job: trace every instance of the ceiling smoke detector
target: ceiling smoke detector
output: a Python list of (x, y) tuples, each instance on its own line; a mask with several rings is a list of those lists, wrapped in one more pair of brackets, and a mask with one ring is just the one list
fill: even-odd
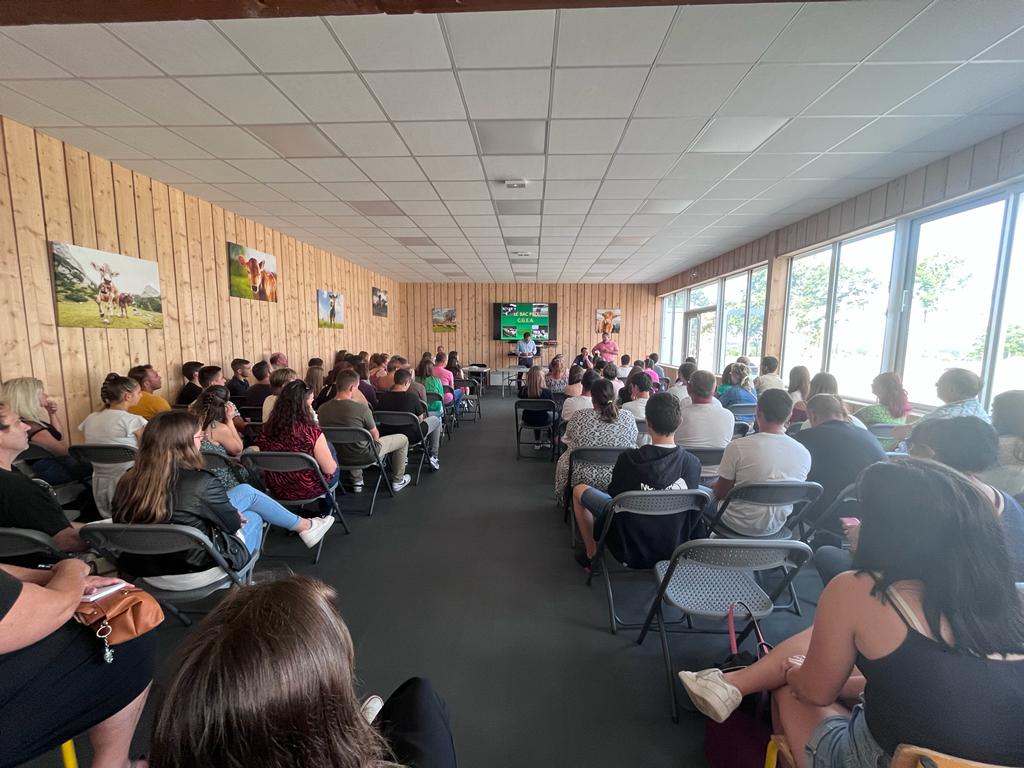
[(505, 179), (505, 185), (506, 189), (525, 189), (527, 185), (527, 181), (524, 179)]

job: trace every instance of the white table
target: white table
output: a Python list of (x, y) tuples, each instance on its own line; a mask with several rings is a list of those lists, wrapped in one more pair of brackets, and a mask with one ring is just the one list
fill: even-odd
[(485, 366), (463, 366), (462, 371), (470, 378), (477, 378), (480, 385), (480, 389), (479, 393), (482, 397), (486, 389), (488, 373), (492, 372), (490, 368)]
[[(530, 370), (530, 368), (523, 366), (515, 366), (511, 367), (497, 369), (497, 371), (502, 377), (502, 398), (504, 398), (506, 387), (516, 384), (519, 375)], [(549, 370), (547, 366), (541, 366), (542, 372), (546, 375)]]

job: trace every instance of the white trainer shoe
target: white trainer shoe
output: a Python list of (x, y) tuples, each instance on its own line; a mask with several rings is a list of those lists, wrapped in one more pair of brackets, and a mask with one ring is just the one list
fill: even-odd
[(361, 706), (361, 712), (368, 723), (372, 724), (382, 708), (384, 703), (383, 699), (378, 695), (372, 695), (365, 700)]
[(440, 469), (440, 464), (439, 460), (437, 456), (429, 456), (429, 464), (432, 470), (436, 471)]
[(696, 672), (680, 671), (678, 675), (691, 700), (697, 709), (717, 723), (722, 723), (737, 709), (743, 698), (740, 690), (725, 679), (722, 671), (716, 668), (711, 668)]
[(332, 516), (310, 518), (310, 527), (299, 533), (300, 538), (307, 548), (312, 548), (318, 544), (326, 533), (334, 524), (336, 517)]
[(405, 474), (400, 481), (392, 482), (392, 488), (393, 492), (397, 493), (407, 486), (411, 481), (411, 475)]

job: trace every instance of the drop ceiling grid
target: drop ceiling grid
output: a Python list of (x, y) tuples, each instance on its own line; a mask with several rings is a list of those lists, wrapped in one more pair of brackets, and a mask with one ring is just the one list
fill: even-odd
[[(542, 11), (436, 16), (302, 19), (6, 29), (0, 51), (0, 111), (143, 172), (376, 269), (387, 258), (397, 279), (571, 282), (598, 279), (654, 281), (801, 217), (811, 207), (873, 187), (908, 161), (920, 165), (1024, 120), (1024, 7), (997, 0), (960, 15), (948, 0), (908, 0), (897, 5), (869, 0), (860, 3), (784, 4), (737, 9), (729, 6)], [(518, 117), (543, 123), (542, 147), (531, 153), (484, 154), (478, 120), (510, 127)], [(576, 154), (556, 155), (558, 167), (601, 169), (599, 178), (564, 178), (552, 168), (552, 133), (557, 121), (561, 143), (568, 125)], [(513, 271), (514, 237), (536, 238), (537, 272)], [(364, 217), (349, 205), (362, 199), (393, 200), (407, 217)], [(417, 146), (442, 138), (466, 155), (414, 154), (410, 137), (418, 124)], [(543, 199), (541, 214), (500, 214), (496, 208), (506, 199)], [(685, 160), (723, 162), (711, 179), (695, 178)], [(843, 121), (847, 128), (808, 146), (807, 131)], [(602, 153), (582, 144), (587, 129), (607, 129)], [(494, 182), (513, 175), (532, 180), (522, 196)], [(341, 102), (311, 85), (327, 78), (347, 89)], [(435, 131), (447, 124), (468, 128), (471, 146)], [(957, 18), (956, 45), (947, 47), (940, 33)], [(442, 90), (411, 94), (410, 83), (432, 81)], [(792, 148), (778, 155), (767, 151), (785, 132)], [(177, 44), (194, 48), (191, 62), (169, 54)], [(839, 25), (846, 36), (830, 48), (820, 45)], [(437, 248), (405, 244), (396, 238), (432, 238)], [(703, 152), (724, 137), (736, 142), (722, 152)], [(730, 29), (730, 45), (709, 43), (721, 29)], [(352, 123), (330, 109), (359, 109)], [(864, 19), (881, 19), (890, 29), (876, 29)], [(457, 266), (439, 270), (446, 255)], [(300, 149), (279, 153), (283, 141)]]

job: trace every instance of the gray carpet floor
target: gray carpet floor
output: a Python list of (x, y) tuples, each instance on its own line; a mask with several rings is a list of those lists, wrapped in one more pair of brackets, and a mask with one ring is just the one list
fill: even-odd
[[(595, 768), (704, 766), (702, 717), (685, 711), (677, 725), (669, 719), (667, 690), (657, 635), (636, 646), (636, 631), (608, 632), (604, 592), (597, 578), (589, 589), (568, 545), (568, 530), (553, 500), (553, 464), (529, 448), (518, 462), (515, 457), (513, 401), (488, 394), (483, 401), (484, 420), (462, 424), (441, 449), (441, 472), (424, 471), (419, 487), (410, 486), (394, 498), (379, 497), (373, 517), (364, 515), (370, 493), (341, 497), (353, 533), (346, 537), (337, 525), (328, 536), (321, 562), (315, 567), (295, 536), (272, 535), (267, 551), (289, 557), (263, 560), (256, 578), (270, 579), (289, 570), (322, 578), (337, 589), (342, 613), (354, 636), (361, 692), (386, 695), (410, 675), (428, 676), (446, 699), (462, 768), (525, 768), (529, 766), (563, 766)], [(161, 653), (156, 686), (135, 739), (135, 755), (147, 752), (154, 705), (174, 664), (175, 649), (188, 630), (169, 618), (159, 630)], [(700, 669), (722, 659), (729, 652), (724, 635), (670, 635), (675, 668)], [(769, 641), (777, 641), (809, 624), (821, 584), (811, 568), (797, 578), (804, 616), (778, 611), (764, 623)], [(648, 576), (616, 582), (619, 612), (626, 621), (642, 619), (654, 587)], [(32, 761), (31, 766), (61, 766), (58, 753)], [(88, 766), (87, 738), (77, 739), (79, 755)]]

